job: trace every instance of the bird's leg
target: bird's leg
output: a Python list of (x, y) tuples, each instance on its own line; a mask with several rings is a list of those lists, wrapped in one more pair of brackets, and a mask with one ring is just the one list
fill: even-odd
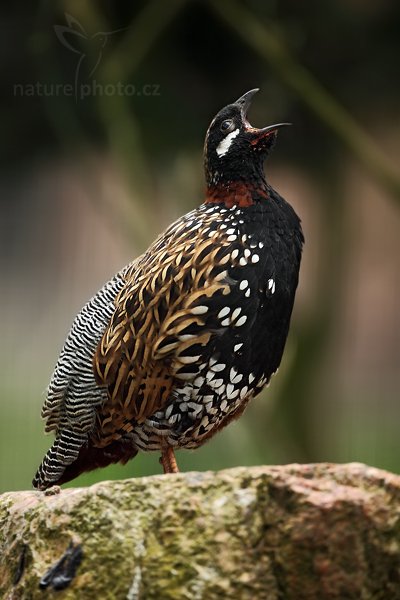
[(162, 449), (162, 454), (160, 458), (160, 464), (162, 464), (165, 473), (178, 473), (179, 471), (173, 448), (168, 446)]

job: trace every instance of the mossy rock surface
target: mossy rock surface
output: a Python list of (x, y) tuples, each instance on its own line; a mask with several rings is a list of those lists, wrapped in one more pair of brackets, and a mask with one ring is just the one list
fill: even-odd
[[(239, 599), (337, 600), (358, 599), (400, 600), (400, 477), (360, 464), (337, 465), (317, 464), (241, 468), (218, 472), (193, 473), (104, 482), (86, 488), (66, 489), (54, 497), (31, 491), (6, 493), (0, 496), (0, 597), (8, 600), (46, 598), (73, 599), (186, 600)], [(39, 588), (41, 580), (69, 549), (83, 556), (74, 576), (68, 559), (58, 569), (58, 578), (48, 578), (46, 589)], [(66, 587), (55, 591), (61, 580)]]

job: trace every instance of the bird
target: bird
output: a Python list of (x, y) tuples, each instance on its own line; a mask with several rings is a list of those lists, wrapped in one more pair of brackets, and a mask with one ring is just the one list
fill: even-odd
[(217, 112), (207, 131), (204, 147), (206, 189), (203, 203), (170, 225), (145, 252), (115, 275), (84, 307), (74, 320), (53, 373), (42, 410), (46, 432), (55, 432), (55, 439), (39, 467), (33, 481), (33, 487), (42, 490), (70, 481), (84, 472), (119, 462), (124, 464), (142, 451), (159, 451), (164, 473), (178, 473), (175, 450), (198, 448), (228, 424), (242, 415), (250, 400), (259, 394), (279, 367), (287, 338), (297, 285), (304, 239), (300, 220), (295, 211), (266, 180), (263, 163), (275, 144), (278, 132), (287, 122), (255, 129), (246, 116), (257, 87)]

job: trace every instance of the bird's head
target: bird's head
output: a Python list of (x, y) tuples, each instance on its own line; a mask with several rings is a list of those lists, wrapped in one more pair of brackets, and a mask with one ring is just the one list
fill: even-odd
[(263, 177), (263, 164), (265, 159), (275, 143), (278, 128), (289, 124), (287, 123), (280, 123), (259, 129), (252, 126), (247, 119), (247, 114), (252, 98), (258, 90), (257, 88), (247, 92), (233, 103), (220, 110), (211, 123), (206, 135), (204, 151), (206, 180), (209, 188), (220, 185), (224, 185), (234, 182), (255, 183), (259, 177)]

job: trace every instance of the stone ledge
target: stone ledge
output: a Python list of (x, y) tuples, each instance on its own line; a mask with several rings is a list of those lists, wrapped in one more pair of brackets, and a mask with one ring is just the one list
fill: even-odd
[(0, 496), (0, 597), (11, 600), (45, 598), (76, 599), (175, 599), (276, 599), (301, 600), (400, 599), (400, 477), (381, 470), (355, 463), (343, 465), (321, 464), (239, 468), (219, 472), (187, 473), (98, 483), (88, 488), (67, 489), (52, 497), (33, 491), (7, 493)]

